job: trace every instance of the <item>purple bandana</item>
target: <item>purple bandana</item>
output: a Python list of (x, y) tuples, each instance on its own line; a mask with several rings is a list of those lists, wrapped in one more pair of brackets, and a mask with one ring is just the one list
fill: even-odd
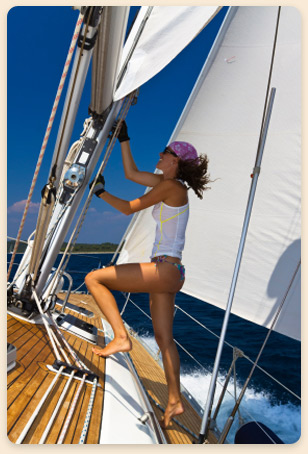
[(190, 143), (178, 141), (175, 141), (168, 145), (168, 148), (172, 149), (172, 150), (180, 159), (185, 160), (193, 160), (199, 157), (196, 150)]

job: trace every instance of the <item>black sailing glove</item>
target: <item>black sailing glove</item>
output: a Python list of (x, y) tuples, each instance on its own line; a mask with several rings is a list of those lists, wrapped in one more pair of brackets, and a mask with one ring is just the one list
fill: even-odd
[[(126, 122), (123, 120), (117, 137), (120, 143), (126, 141), (130, 140), (128, 133)], [(111, 134), (112, 136), (119, 122), (118, 120), (113, 126), (111, 130)]]
[(123, 121), (118, 135), (118, 139), (120, 143), (126, 141), (130, 140), (129, 136), (128, 135), (128, 131), (127, 126), (125, 121)]
[[(105, 180), (103, 176), (104, 175), (99, 175), (95, 184), (93, 192), (97, 197), (100, 197), (101, 194), (105, 192)], [(91, 189), (94, 182), (94, 179), (89, 185), (89, 189)]]

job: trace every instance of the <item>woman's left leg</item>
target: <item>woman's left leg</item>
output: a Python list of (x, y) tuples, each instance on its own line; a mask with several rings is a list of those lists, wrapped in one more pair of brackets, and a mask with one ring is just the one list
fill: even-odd
[(114, 334), (114, 338), (105, 348), (93, 347), (92, 350), (97, 355), (106, 357), (119, 351), (124, 352), (130, 351), (132, 347), (132, 344), (127, 333), (118, 309), (116, 301), (111, 291), (102, 283), (101, 272), (99, 272), (104, 270), (99, 270), (96, 272), (92, 272), (87, 275), (85, 279), (86, 286), (96, 302), (98, 306), (112, 327)]
[(96, 347), (92, 350), (97, 354), (103, 356), (107, 356), (120, 351), (129, 351), (131, 348), (131, 342), (123, 324), (115, 299), (110, 290), (115, 290), (129, 292), (144, 292), (149, 293), (154, 291), (161, 292), (166, 292), (170, 291), (177, 292), (182, 285), (179, 280), (179, 272), (176, 267), (166, 263), (159, 264), (158, 268), (154, 263), (142, 263), (140, 264), (128, 264), (109, 267), (91, 272), (86, 276), (85, 281), (88, 289), (94, 298), (98, 306), (106, 317), (112, 328), (114, 333), (114, 339), (103, 349)]

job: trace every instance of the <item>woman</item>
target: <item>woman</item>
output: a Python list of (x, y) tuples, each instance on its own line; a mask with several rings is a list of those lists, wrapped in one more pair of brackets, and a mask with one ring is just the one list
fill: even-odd
[(183, 287), (185, 272), (181, 259), (189, 210), (188, 193), (190, 186), (200, 199), (209, 179), (207, 173), (208, 160), (206, 156), (198, 157), (195, 148), (186, 142), (173, 142), (161, 153), (156, 168), (162, 170), (162, 175), (139, 171), (132, 157), (126, 123), (123, 122), (118, 138), (120, 142), (125, 175), (128, 179), (153, 189), (141, 197), (131, 201), (122, 200), (105, 191), (104, 177), (99, 177), (94, 188), (94, 193), (103, 200), (121, 212), (128, 215), (154, 205), (153, 216), (157, 224), (155, 240), (150, 263), (128, 264), (113, 266), (91, 272), (86, 277), (85, 281), (89, 291), (112, 327), (115, 337), (105, 348), (93, 347), (94, 353), (105, 357), (117, 352), (127, 352), (131, 350), (132, 345), (125, 328), (111, 290), (130, 292), (148, 292), (150, 296), (150, 308), (155, 338), (161, 352), (168, 389), (168, 401), (162, 425), (165, 429), (169, 425), (171, 418), (184, 412), (180, 391), (180, 364), (178, 352), (173, 337), (173, 324), (174, 304), (176, 293)]

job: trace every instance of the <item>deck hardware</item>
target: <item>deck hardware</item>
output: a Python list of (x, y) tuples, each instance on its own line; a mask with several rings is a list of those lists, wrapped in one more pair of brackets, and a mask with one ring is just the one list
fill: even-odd
[[(97, 31), (96, 31), (93, 37), (86, 37), (84, 40), (84, 44), (83, 49), (89, 51), (87, 50), (91, 50), (94, 46), (97, 38)], [(81, 48), (83, 40), (83, 36), (80, 35), (80, 38), (77, 45)]]
[(13, 344), (7, 343), (7, 372), (11, 371), (16, 365), (17, 350), (15, 346)]
[[(181, 423), (180, 422), (178, 419), (174, 418), (173, 417), (173, 421), (180, 427), (188, 433), (194, 438), (197, 440), (198, 440), (198, 436), (188, 428), (188, 427)], [(149, 399), (164, 413), (165, 411), (165, 409), (151, 396), (145, 388), (144, 388), (146, 392)]]
[(72, 198), (81, 186), (84, 180), (85, 176), (85, 166), (77, 164), (73, 164), (66, 172), (64, 177), (63, 186), (63, 190), (60, 199), (60, 203), (63, 204), (70, 202)]
[(96, 379), (100, 378), (97, 375), (86, 369), (79, 368), (79, 367), (68, 364), (62, 361), (57, 360), (53, 363), (52, 367), (56, 370), (58, 370), (62, 367), (64, 367), (63, 372), (65, 374), (71, 374), (73, 370), (76, 371), (75, 376), (77, 378), (82, 378), (84, 374), (87, 374), (87, 380), (93, 382), (96, 377)]
[(97, 328), (93, 325), (77, 318), (70, 314), (65, 314), (60, 313), (56, 318), (55, 322), (56, 322), (57, 326), (72, 333), (84, 338), (89, 341), (96, 343), (97, 339)]
[(145, 413), (140, 417), (137, 419), (140, 420), (144, 425), (149, 419), (149, 415), (147, 412)]

